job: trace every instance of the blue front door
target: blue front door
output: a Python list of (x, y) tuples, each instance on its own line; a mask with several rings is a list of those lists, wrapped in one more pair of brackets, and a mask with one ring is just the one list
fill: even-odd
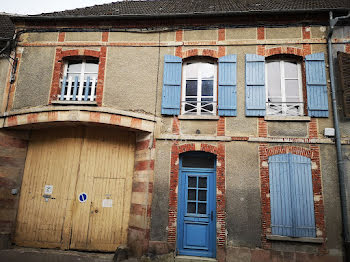
[(177, 251), (179, 255), (199, 256), (208, 257), (216, 257), (216, 233), (215, 229), (216, 221), (216, 212), (215, 175), (216, 173), (214, 168), (185, 168), (181, 167), (179, 174), (178, 224), (177, 241)]

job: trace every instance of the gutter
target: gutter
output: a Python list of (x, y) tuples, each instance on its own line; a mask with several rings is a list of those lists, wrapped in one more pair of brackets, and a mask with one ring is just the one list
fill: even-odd
[(346, 196), (345, 174), (344, 167), (344, 163), (342, 154), (341, 141), (341, 137), (340, 133), (339, 124), (335, 85), (335, 81), (333, 65), (332, 40), (331, 40), (335, 25), (336, 25), (339, 20), (350, 18), (350, 10), (347, 16), (333, 18), (333, 14), (331, 10), (329, 13), (329, 22), (330, 30), (327, 37), (329, 66), (331, 85), (331, 90), (333, 113), (333, 118), (334, 122), (336, 143), (337, 159), (338, 174), (340, 195), (342, 218), (343, 239), (344, 251), (344, 261), (350, 261), (350, 242), (348, 222), (348, 215), (347, 208), (348, 206)]

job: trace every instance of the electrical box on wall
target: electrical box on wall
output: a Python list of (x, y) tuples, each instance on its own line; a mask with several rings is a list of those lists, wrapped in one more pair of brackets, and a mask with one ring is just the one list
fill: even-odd
[(324, 131), (324, 136), (329, 137), (334, 137), (335, 135), (335, 129), (333, 128), (325, 128)]

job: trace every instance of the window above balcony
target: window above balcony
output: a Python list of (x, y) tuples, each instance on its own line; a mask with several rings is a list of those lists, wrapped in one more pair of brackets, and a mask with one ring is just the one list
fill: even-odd
[(60, 102), (67, 101), (79, 103), (84, 102), (96, 102), (96, 90), (98, 75), (99, 60), (95, 58), (78, 58), (72, 58), (64, 62), (64, 68), (63, 77), (61, 81), (61, 91), (57, 98)]
[(304, 106), (302, 84), (301, 63), (295, 60), (289, 59), (275, 59), (273, 60), (267, 60), (265, 65), (266, 81), (266, 115), (279, 116), (304, 116)]
[(182, 115), (216, 115), (217, 93), (217, 67), (215, 63), (209, 60), (192, 60), (184, 63), (183, 70), (182, 96), (181, 109)]

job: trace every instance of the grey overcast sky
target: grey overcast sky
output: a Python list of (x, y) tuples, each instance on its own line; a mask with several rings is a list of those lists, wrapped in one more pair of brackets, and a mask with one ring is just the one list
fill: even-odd
[(107, 3), (118, 1), (119, 0), (0, 0), (0, 12), (3, 12), (15, 14), (37, 14), (41, 13), (59, 11), (76, 8), (90, 6)]

